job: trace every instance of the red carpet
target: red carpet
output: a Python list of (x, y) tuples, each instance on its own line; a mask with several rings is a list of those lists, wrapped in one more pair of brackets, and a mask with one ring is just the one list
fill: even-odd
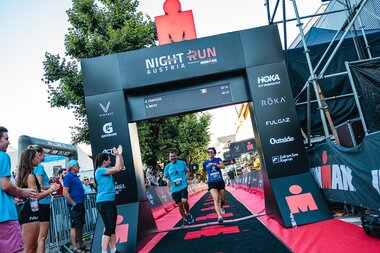
[[(380, 240), (366, 235), (361, 227), (337, 219), (333, 219), (312, 224), (300, 226), (294, 229), (287, 229), (281, 226), (280, 224), (266, 216), (264, 216), (259, 218), (263, 224), (282, 240), (290, 249), (296, 253), (318, 253), (322, 252), (335, 253), (369, 253), (380, 252)], [(237, 190), (229, 188), (230, 193), (243, 204), (254, 214), (265, 212), (264, 199), (257, 195), (251, 194), (242, 190)]]

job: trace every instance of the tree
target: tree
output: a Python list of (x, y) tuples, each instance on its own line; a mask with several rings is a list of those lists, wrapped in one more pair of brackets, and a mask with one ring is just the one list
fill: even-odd
[(48, 100), (51, 107), (66, 108), (72, 110), (76, 120), (80, 123), (73, 127), (72, 138), (72, 144), (84, 143), (89, 144), (90, 142), (88, 125), (85, 105), (82, 74), (78, 67), (79, 60), (83, 58), (90, 58), (98, 56), (138, 49), (145, 47), (154, 46), (157, 38), (154, 21), (153, 23), (148, 16), (144, 16), (141, 12), (137, 12), (137, 8), (139, 3), (137, 0), (73, 0), (73, 7), (67, 11), (68, 19), (72, 27), (70, 28), (65, 38), (66, 57), (61, 58), (58, 54), (56, 55), (46, 52), (43, 64), (45, 73), (42, 80), (48, 87)]
[[(157, 38), (154, 22), (148, 17), (137, 11), (139, 2), (135, 0), (73, 0), (73, 6), (67, 12), (71, 27), (65, 37), (65, 57), (46, 52), (43, 64), (45, 73), (42, 80), (48, 87), (48, 100), (51, 107), (66, 108), (72, 110), (75, 118), (80, 123), (76, 126), (72, 126), (72, 144), (84, 143), (90, 144), (89, 131), (85, 105), (82, 74), (78, 66), (79, 59), (89, 58), (154, 46)], [(167, 161), (167, 149), (174, 149), (189, 162), (205, 160), (204, 153), (210, 138), (207, 132), (210, 121), (210, 114), (188, 114), (180, 116), (146, 121), (138, 124), (138, 129), (143, 162), (147, 164), (154, 164), (158, 161)]]
[(206, 151), (210, 140), (209, 127), (211, 119), (211, 115), (208, 113), (194, 113), (184, 115), (138, 122), (138, 127), (140, 147), (142, 155), (142, 160), (148, 165), (156, 166), (157, 161), (163, 162), (168, 161), (168, 152), (172, 150), (175, 151), (180, 158), (186, 160), (187, 164), (194, 163), (199, 164), (207, 158)]

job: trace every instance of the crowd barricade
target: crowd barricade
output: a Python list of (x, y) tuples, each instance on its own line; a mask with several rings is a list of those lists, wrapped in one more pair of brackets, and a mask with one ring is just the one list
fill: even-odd
[[(55, 196), (52, 198), (52, 202), (50, 210), (51, 214), (49, 233), (47, 245), (48, 249), (54, 249), (58, 252), (62, 252), (61, 249), (65, 248), (69, 251), (70, 237), (70, 222), (69, 211), (64, 196)], [(96, 193), (91, 193), (89, 194), (85, 194), (85, 200), (86, 222), (83, 228), (83, 237), (89, 237), (93, 235), (95, 230), (97, 213), (95, 201), (96, 199)]]
[(264, 197), (262, 174), (260, 170), (255, 170), (235, 177), (235, 188), (244, 190), (250, 193)]
[[(172, 198), (170, 188), (161, 186), (154, 186), (146, 189), (146, 195), (151, 207), (154, 219), (158, 219), (165, 215), (174, 209), (177, 205)], [(189, 198), (197, 194), (202, 191), (207, 190), (207, 184), (189, 184), (188, 187)]]

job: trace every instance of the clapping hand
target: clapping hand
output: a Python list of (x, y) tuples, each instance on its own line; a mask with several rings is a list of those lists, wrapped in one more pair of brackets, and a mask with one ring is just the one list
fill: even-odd
[(113, 147), (113, 155), (115, 156), (120, 155), (121, 157), (123, 150), (123, 149), (121, 145), (119, 145), (118, 148)]

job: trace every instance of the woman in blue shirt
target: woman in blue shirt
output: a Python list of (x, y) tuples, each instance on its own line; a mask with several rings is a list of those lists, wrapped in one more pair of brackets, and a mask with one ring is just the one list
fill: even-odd
[(110, 247), (111, 253), (116, 253), (116, 240), (115, 231), (116, 227), (117, 211), (115, 201), (115, 190), (114, 181), (112, 175), (117, 173), (121, 171), (124, 167), (124, 161), (122, 155), (122, 147), (120, 144), (117, 149), (114, 146), (113, 150), (113, 154), (115, 157), (115, 166), (110, 168), (111, 160), (109, 155), (105, 153), (101, 153), (97, 155), (96, 160), (96, 167), (94, 173), (94, 175), (97, 187), (96, 205), (99, 212), (103, 220), (104, 225), (105, 229), (103, 234), (102, 243), (102, 253), (107, 253), (108, 244)]
[(208, 188), (213, 198), (214, 202), (215, 210), (218, 216), (218, 222), (221, 223), (224, 221), (222, 216), (225, 212), (223, 208), (225, 201), (225, 182), (224, 182), (221, 170), (225, 168), (225, 166), (221, 158), (215, 157), (216, 153), (215, 147), (209, 147), (207, 151), (209, 157), (210, 158), (203, 163), (203, 168), (204, 172), (207, 172), (208, 184)]

